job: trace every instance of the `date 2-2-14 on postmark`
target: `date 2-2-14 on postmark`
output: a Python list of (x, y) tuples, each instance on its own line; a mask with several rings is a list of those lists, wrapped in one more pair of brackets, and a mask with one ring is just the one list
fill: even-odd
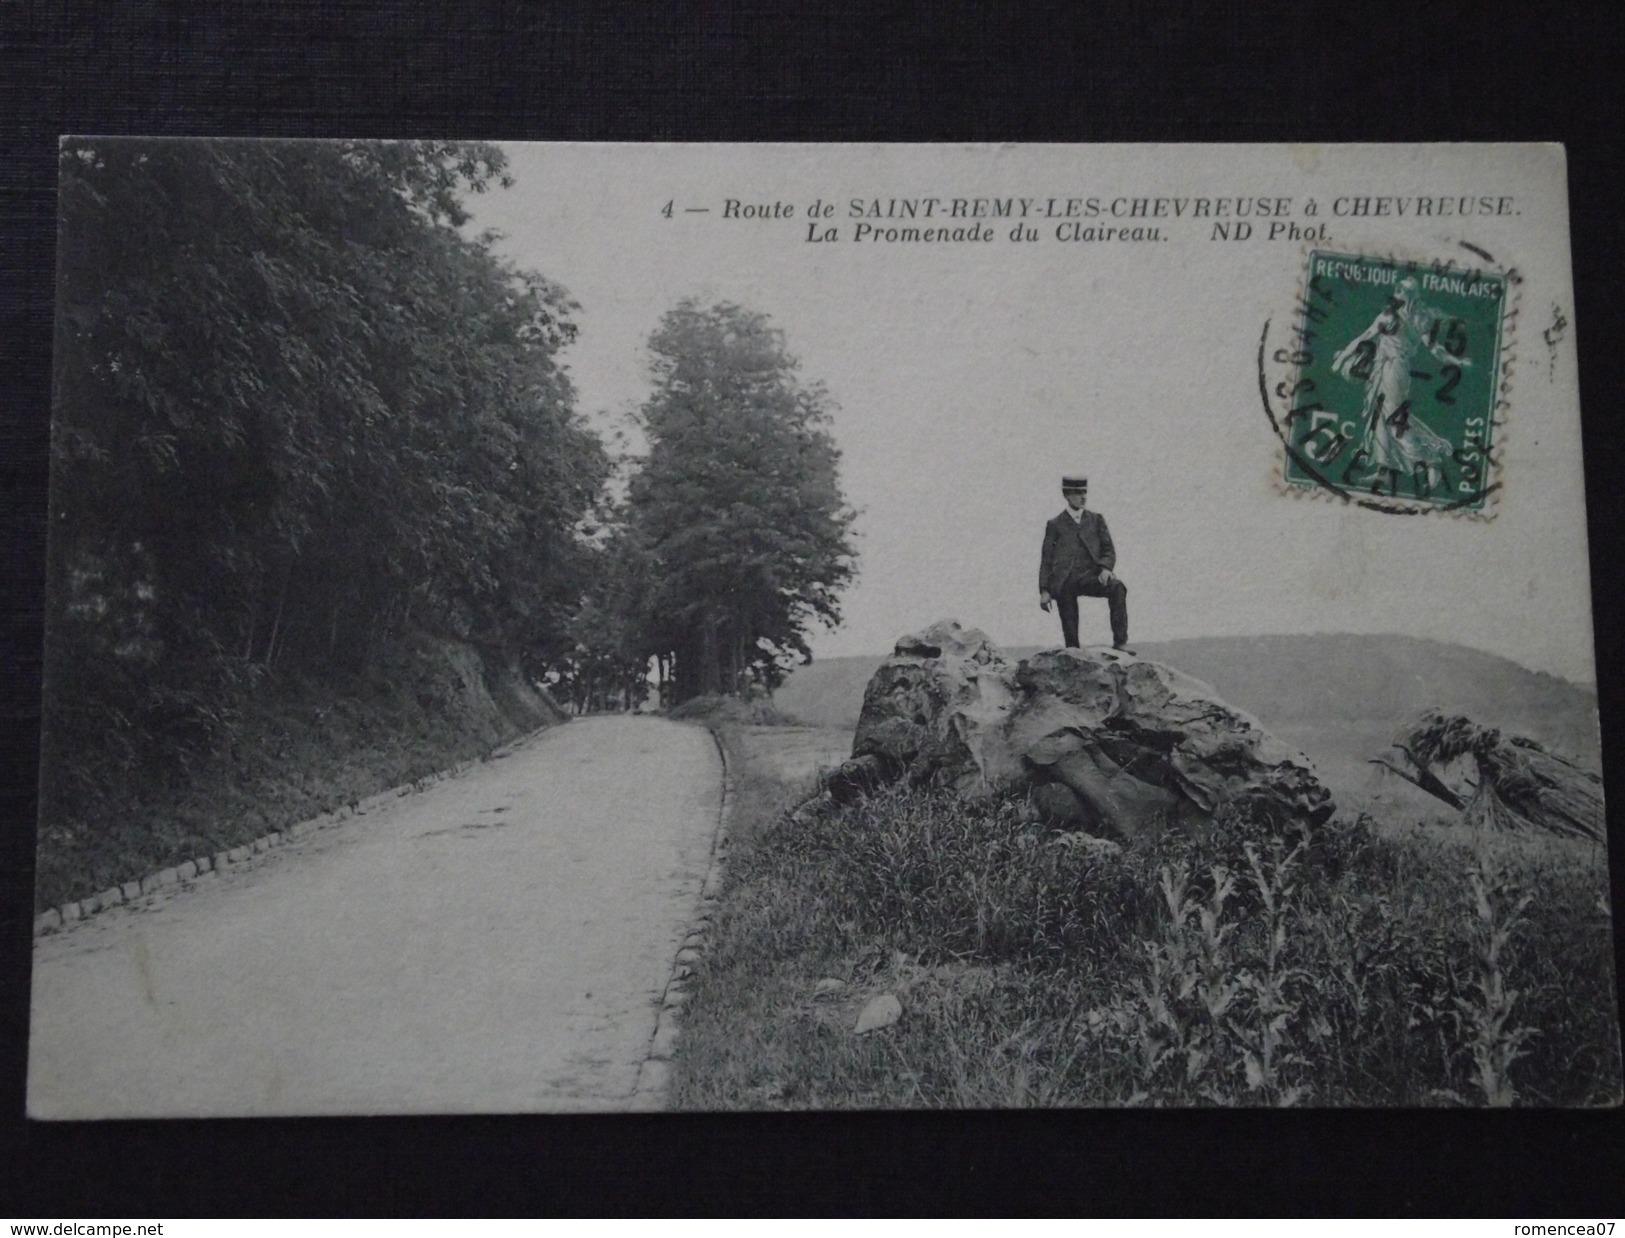
[(1313, 250), (1310, 254), (1301, 304), (1285, 347), (1269, 353), (1281, 381), (1265, 381), (1265, 406), (1285, 449), (1280, 478), (1289, 489), (1324, 490), (1369, 508), (1401, 514), (1443, 509), (1484, 515), (1498, 485), (1497, 412), (1502, 403), (1503, 359), (1512, 276), (1504, 272)]

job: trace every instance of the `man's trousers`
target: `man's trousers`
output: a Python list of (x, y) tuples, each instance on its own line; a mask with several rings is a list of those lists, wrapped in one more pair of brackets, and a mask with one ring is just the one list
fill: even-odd
[(1103, 597), (1107, 598), (1113, 643), (1119, 645), (1126, 644), (1128, 639), (1128, 624), (1126, 602), (1126, 586), (1114, 575), (1109, 585), (1101, 586), (1097, 576), (1086, 581), (1074, 581), (1055, 598), (1066, 647), (1079, 648), (1079, 617), (1078, 596)]

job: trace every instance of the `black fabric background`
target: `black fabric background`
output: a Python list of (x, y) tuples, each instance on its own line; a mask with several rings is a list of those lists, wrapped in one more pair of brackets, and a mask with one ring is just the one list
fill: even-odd
[[(792, 5), (726, 0), (672, 4), (638, 21), (619, 6), (436, 4), (429, 0), (67, 4), (0, 0), (0, 476), (3, 480), (0, 806), (0, 1216), (26, 1220), (244, 1215), (1014, 1212), (1024, 1214), (1618, 1216), (1625, 1193), (1625, 1124), (1620, 1113), (1100, 1113), (328, 1120), (30, 1125), (22, 1120), (37, 739), (56, 138), (59, 132), (646, 140), (1557, 140), (1568, 144), (1595, 609), (1608, 788), (1619, 803), (1625, 662), (1614, 584), (1622, 565), (1621, 306), (1619, 19), (1610, 6), (1567, 2), (1526, 8), (1430, 2), (1383, 10), (1238, 3), (1120, 6), (889, 3)], [(1614, 840), (1614, 906), (1625, 906), (1620, 845)]]

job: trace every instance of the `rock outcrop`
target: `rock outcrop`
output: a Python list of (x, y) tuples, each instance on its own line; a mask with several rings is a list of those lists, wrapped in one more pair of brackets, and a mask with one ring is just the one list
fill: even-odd
[(1330, 794), (1305, 756), (1278, 741), (1248, 715), (1224, 703), (1209, 686), (1170, 667), (1111, 650), (1049, 650), (1017, 663), (1006, 659), (982, 632), (943, 620), (901, 640), (869, 682), (850, 760), (830, 780), (829, 793), (840, 801), (902, 777), (915, 784), (946, 785), (971, 798), (1026, 788), (1041, 815), (1069, 828), (1133, 838), (1166, 826), (1208, 821), (1223, 810), (1284, 825), (1295, 820), (1319, 824), (1335, 811)]
[(1371, 759), (1460, 810), (1465, 824), (1513, 831), (1538, 830), (1603, 842), (1607, 831), (1601, 777), (1531, 739), (1482, 725), (1465, 716), (1429, 712), (1413, 723), (1392, 745), (1393, 756)]

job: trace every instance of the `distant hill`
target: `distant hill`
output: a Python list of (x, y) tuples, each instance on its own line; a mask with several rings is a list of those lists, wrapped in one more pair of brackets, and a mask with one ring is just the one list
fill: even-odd
[[(1268, 728), (1316, 757), (1331, 745), (1362, 761), (1421, 711), (1430, 707), (1467, 714), (1479, 722), (1530, 736), (1596, 769), (1601, 769), (1595, 692), (1561, 678), (1531, 670), (1498, 656), (1447, 643), (1411, 637), (1337, 634), (1207, 638), (1135, 645), (1141, 657), (1164, 663), (1211, 684), (1223, 699), (1255, 716)], [(820, 661), (796, 670), (774, 697), (780, 710), (813, 726), (855, 726), (867, 683), (881, 657), (844, 657)], [(1332, 745), (1323, 742), (1328, 731), (1345, 732), (1347, 737)], [(1034, 648), (1005, 650), (1012, 659), (1030, 655)]]

